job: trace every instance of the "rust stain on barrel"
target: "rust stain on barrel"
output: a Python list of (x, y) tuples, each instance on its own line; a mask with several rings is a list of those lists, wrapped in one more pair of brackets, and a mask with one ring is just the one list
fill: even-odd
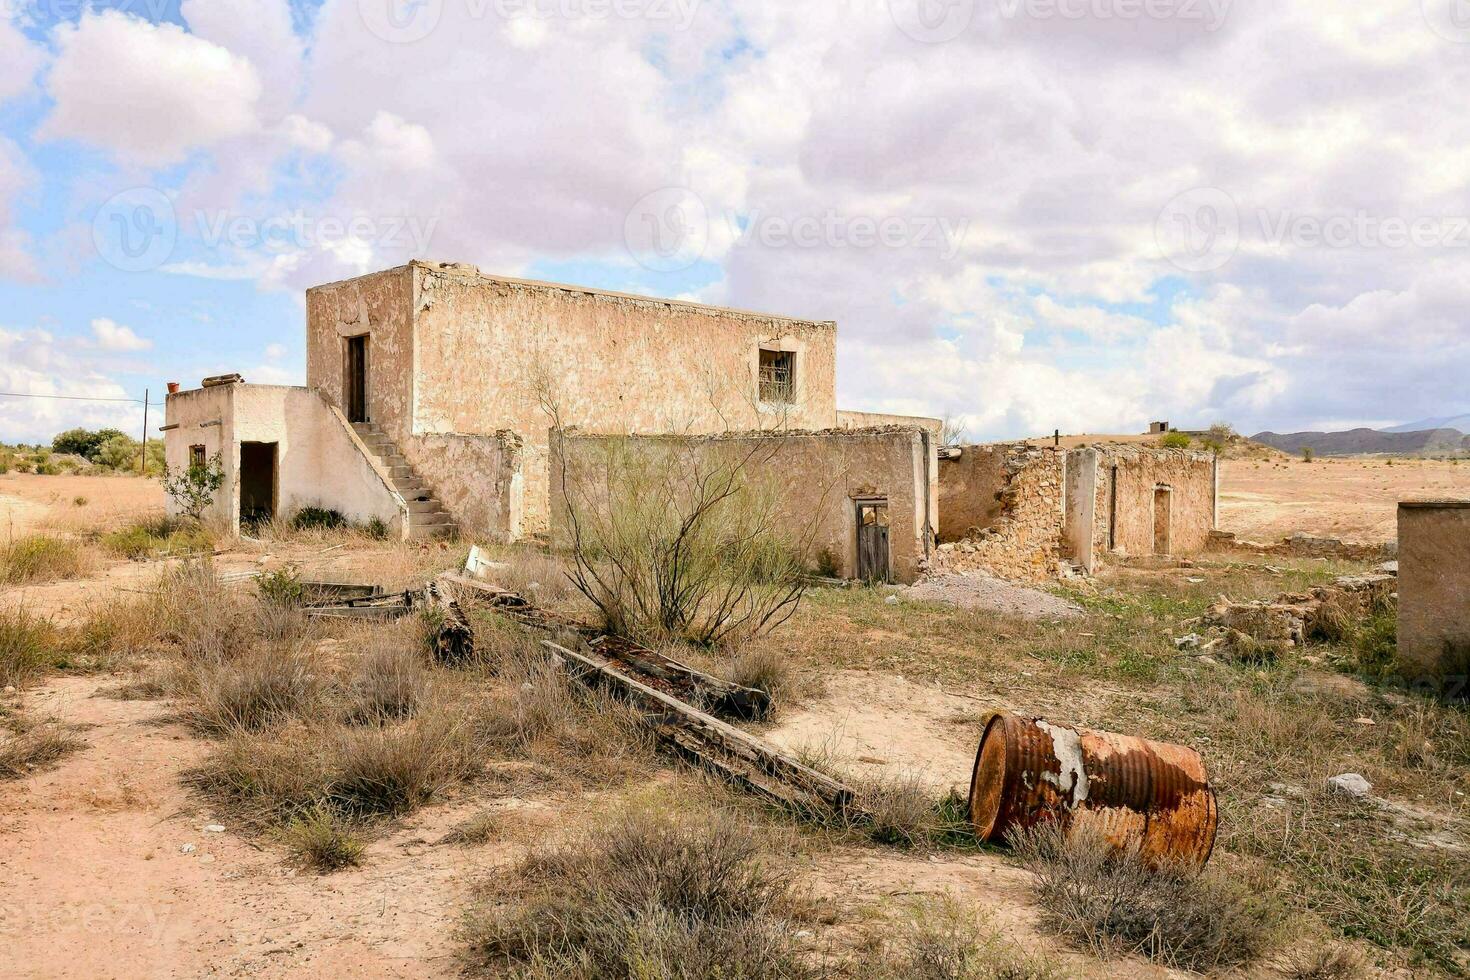
[(1095, 829), (1118, 848), (1137, 847), (1144, 858), (1155, 862), (1182, 861), (1205, 864), (1213, 848), (1218, 820), (1217, 803), (1201, 755), (1190, 748), (1118, 734), (1074, 728), (997, 711), (987, 718), (976, 759), (970, 796), (971, 817), (980, 838), (1000, 842), (1012, 831), (1048, 821)]

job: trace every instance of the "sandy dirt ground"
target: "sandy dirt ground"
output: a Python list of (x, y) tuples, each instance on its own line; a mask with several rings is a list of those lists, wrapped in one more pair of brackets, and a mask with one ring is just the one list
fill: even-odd
[(161, 484), (156, 479), (122, 476), (88, 476), (72, 475), (42, 476), (12, 473), (0, 476), (0, 544), (8, 543), (13, 538), (41, 531), (72, 531), (112, 527), (143, 516), (164, 512), (166, 500)]
[(1282, 462), (1223, 461), (1221, 479), (1221, 527), (1248, 541), (1273, 542), (1296, 532), (1367, 543), (1396, 540), (1397, 501), (1417, 498), (1470, 497), (1470, 462), (1393, 459), (1392, 464), (1382, 459), (1354, 458), (1317, 460), (1310, 464), (1295, 459)]
[[(527, 846), (598, 805), (595, 799), (549, 793), (521, 800), (468, 790), (399, 821), (371, 843), (362, 867), (322, 877), (288, 866), (281, 846), (233, 824), (187, 788), (186, 773), (203, 759), (209, 745), (171, 718), (167, 702), (117, 700), (107, 695), (129, 679), (122, 676), (61, 677), (20, 695), (24, 713), (72, 725), (85, 746), (53, 768), (0, 786), (0, 976), (24, 978), (91, 977), (451, 977), (464, 975), (457, 932), (478, 880), (501, 873)], [(918, 774), (937, 789), (966, 789), (979, 725), (977, 701), (886, 675), (846, 672), (833, 677), (820, 697), (767, 733), (781, 745), (808, 746), (867, 773)], [(1166, 977), (1171, 973), (1133, 959), (1104, 964), (1065, 950), (1039, 933), (1025, 873), (994, 854), (930, 855), (843, 846), (797, 862), (802, 886), (847, 912), (842, 921), (866, 923), (873, 903), (949, 894), (969, 904), (1010, 943), (1057, 957), (1071, 976)], [(0, 603), (20, 603), (65, 622), (123, 590), (146, 591), (169, 563), (111, 562), (86, 580), (0, 591)], [(386, 549), (245, 546), (215, 558), (222, 571), (244, 571), (296, 561), (321, 578), (383, 577)], [(34, 529), (55, 528), (76, 495), (100, 496), (95, 485), (37, 488), (35, 479), (0, 484), (7, 505)], [(509, 841), (470, 847), (437, 844), (451, 829), (488, 809), (513, 809), (523, 832)], [(140, 480), (121, 483), (111, 519), (158, 508)]]

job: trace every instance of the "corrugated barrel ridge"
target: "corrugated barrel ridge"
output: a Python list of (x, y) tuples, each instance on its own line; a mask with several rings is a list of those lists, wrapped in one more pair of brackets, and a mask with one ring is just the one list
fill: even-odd
[(1089, 827), (1120, 849), (1137, 847), (1144, 858), (1154, 861), (1176, 860), (1204, 864), (1213, 848), (1218, 818), (1216, 801), (1200, 754), (1185, 747), (1104, 732), (1072, 728), (998, 711), (987, 718), (971, 782), (971, 817), (980, 838), (1000, 842), (1012, 831), (1052, 820), (1071, 828)]

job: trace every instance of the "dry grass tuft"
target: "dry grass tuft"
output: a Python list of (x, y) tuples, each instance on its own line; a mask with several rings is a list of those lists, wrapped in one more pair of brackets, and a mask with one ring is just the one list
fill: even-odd
[(27, 776), (60, 760), (84, 747), (86, 743), (75, 737), (67, 727), (53, 720), (29, 721), (13, 716), (8, 719), (9, 731), (0, 729), (0, 780), (17, 779)]
[(797, 950), (791, 916), (799, 909), (786, 873), (769, 862), (759, 834), (723, 815), (699, 820), (650, 810), (628, 810), (563, 844), (533, 853), (520, 867), (519, 893), (510, 885), (473, 916), (467, 935), (475, 960), (483, 967), (523, 977), (548, 978), (653, 977), (801, 978), (818, 975)]
[(1361, 957), (1349, 947), (1329, 945), (1294, 950), (1284, 955), (1278, 969), (1279, 974), (1289, 980), (1351, 980), (1363, 974), (1363, 963)]
[(943, 829), (938, 803), (919, 773), (909, 773), (857, 782), (858, 803), (871, 815), (871, 821), (864, 825), (865, 834), (878, 843), (906, 848), (923, 847), (933, 842)]
[(800, 687), (798, 675), (789, 656), (772, 647), (751, 647), (737, 651), (720, 672), (721, 677), (732, 683), (764, 692), (771, 697), (773, 713), (795, 702)]
[(380, 725), (413, 717), (430, 699), (433, 688), (433, 676), (413, 651), (395, 642), (393, 637), (377, 634), (370, 640), (352, 675), (347, 679), (341, 711), (341, 719), (350, 724)]
[(1062, 972), (1044, 959), (1027, 954), (995, 935), (983, 930), (975, 914), (951, 898), (913, 906), (908, 920), (895, 936), (878, 937), (876, 951), (856, 973), (863, 980), (1061, 980)]
[(222, 661), (209, 660), (186, 664), (173, 678), (174, 690), (185, 702), (180, 714), (189, 725), (202, 734), (218, 736), (238, 731), (258, 731), (291, 718), (310, 713), (321, 701), (321, 682), (307, 659), (299, 653), (274, 647), (263, 647)]
[(126, 559), (143, 559), (169, 555), (192, 555), (212, 551), (215, 537), (204, 525), (190, 519), (158, 515), (143, 520), (124, 528), (101, 535), (101, 546), (112, 554)]
[(329, 808), (318, 806), (290, 819), (280, 831), (281, 838), (300, 864), (323, 874), (360, 864), (365, 845), (352, 824)]
[(43, 672), (56, 666), (58, 657), (56, 650), (59, 635), (50, 621), (33, 615), (24, 608), (0, 609), (0, 688), (9, 686), (24, 687)]
[(90, 557), (81, 545), (70, 539), (48, 535), (33, 535), (15, 540), (0, 549), (0, 585), (16, 585), (48, 582), (79, 577), (91, 566)]
[(420, 807), (450, 784), (470, 779), (479, 769), (467, 719), (442, 708), (425, 712), (411, 721), (395, 726), (337, 730), (330, 745), (328, 763), (330, 778), (328, 796), (334, 807), (353, 816), (366, 817), (402, 814)]
[(1132, 853), (1117, 851), (1098, 835), (1081, 832), (1068, 833), (1055, 825), (1046, 825), (1015, 835), (1012, 843), (1024, 867), (1033, 874), (1045, 925), (1100, 956), (1139, 954), (1173, 968), (1201, 971), (1227, 968), (1251, 962), (1265, 952), (1273, 938), (1273, 922), (1280, 913), (1240, 883), (1215, 872), (1170, 866), (1155, 868)]
[(501, 815), (493, 811), (485, 811), (454, 827), (437, 842), (440, 845), (451, 845), (465, 847), (480, 846), (500, 838), (505, 829), (505, 822)]
[(220, 743), (201, 766), (188, 775), (191, 784), (247, 818), (259, 823), (285, 821), (326, 801), (330, 779), (328, 763), (321, 746), (321, 732), (306, 728), (288, 740), (244, 731), (231, 733)]

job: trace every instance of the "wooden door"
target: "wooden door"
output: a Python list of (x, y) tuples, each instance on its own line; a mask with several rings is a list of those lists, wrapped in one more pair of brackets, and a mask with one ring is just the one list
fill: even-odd
[(369, 421), (367, 414), (367, 335), (347, 338), (345, 393), (347, 415), (349, 422), (364, 423)]
[(858, 578), (869, 583), (887, 583), (890, 579), (889, 515), (887, 500), (863, 500), (857, 502), (857, 540)]

